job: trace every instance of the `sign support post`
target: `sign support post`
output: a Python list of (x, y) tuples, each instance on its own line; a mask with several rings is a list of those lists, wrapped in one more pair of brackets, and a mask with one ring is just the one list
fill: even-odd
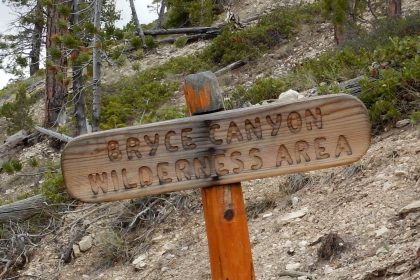
[[(208, 242), (211, 270), (213, 280), (224, 280), (229, 279), (248, 280), (255, 279), (246, 213), (242, 191), (241, 182), (224, 185), (219, 185), (203, 188), (201, 192)], [(205, 114), (223, 110), (224, 108), (216, 76), (210, 72), (205, 72), (187, 76), (185, 83), (184, 90), (187, 106), (191, 115)]]

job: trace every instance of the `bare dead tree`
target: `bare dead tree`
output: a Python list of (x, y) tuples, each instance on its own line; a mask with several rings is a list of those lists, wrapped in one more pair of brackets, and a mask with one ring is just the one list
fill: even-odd
[(100, 86), (101, 82), (101, 53), (100, 49), (101, 45), (101, 41), (99, 33), (100, 28), (101, 0), (95, 0), (94, 13), (94, 25), (97, 31), (94, 36), (93, 43), (94, 50), (93, 51), (93, 83), (92, 87), (93, 91), (93, 112), (92, 131), (98, 131), (100, 123), (101, 103), (101, 90)]
[(138, 17), (134, 3), (134, 0), (129, 0), (132, 15), (132, 19), (135, 25), (137, 35), (141, 37), (142, 43), (144, 48), (146, 47), (145, 38), (145, 36), (143, 30), (139, 21)]

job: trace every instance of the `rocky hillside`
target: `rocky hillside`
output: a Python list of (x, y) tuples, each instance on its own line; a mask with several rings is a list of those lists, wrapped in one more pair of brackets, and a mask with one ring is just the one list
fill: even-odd
[[(372, 136), (371, 147), (362, 160), (349, 166), (278, 177), (242, 182), (246, 205), (256, 279), (264, 280), (345, 279), (365, 280), (384, 279), (414, 280), (420, 277), (420, 129), (406, 118)], [(4, 241), (1, 252), (16, 252), (16, 262), (9, 268), (6, 260), (2, 260), (5, 279), (105, 279), (111, 280), (136, 279), (211, 279), (206, 235), (199, 191), (188, 191), (135, 200), (96, 204), (89, 204), (58, 198), (48, 204), (58, 211), (46, 209), (37, 221), (8, 224), (14, 231), (13, 237)], [(327, 21), (321, 21), (311, 25), (303, 25), (294, 37), (270, 49), (260, 57), (240, 68), (224, 74), (218, 77), (223, 92), (228, 96), (239, 85), (249, 88), (259, 79), (266, 77), (284, 77), (308, 58), (314, 58), (334, 47), (333, 26)], [(59, 162), (62, 145), (46, 137), (40, 137), (33, 146), (30, 142), (16, 156), (23, 165), (21, 170), (12, 174), (0, 172), (0, 195), (3, 201), (10, 201), (38, 187), (43, 187), (48, 195), (50, 185), (59, 184), (53, 176), (59, 172)], [(142, 71), (165, 63), (172, 57), (194, 54), (204, 49), (211, 41), (201, 41), (178, 48), (172, 45), (160, 46), (154, 52), (146, 54), (140, 65)], [(234, 1), (233, 9), (242, 19), (278, 6), (277, 1), (264, 0), (252, 1)], [(130, 77), (136, 73), (131, 62), (123, 67), (111, 66), (105, 69), (104, 77), (105, 83), (113, 83), (124, 76)], [(164, 106), (182, 107), (185, 102), (180, 89)], [(404, 2), (403, 10), (420, 10), (420, 5), (414, 0)], [(39, 99), (31, 109), (34, 115), (41, 116), (43, 99)], [(295, 5), (297, 1), (282, 1), (280, 5)], [(184, 76), (178, 75), (174, 79), (182, 80)]]

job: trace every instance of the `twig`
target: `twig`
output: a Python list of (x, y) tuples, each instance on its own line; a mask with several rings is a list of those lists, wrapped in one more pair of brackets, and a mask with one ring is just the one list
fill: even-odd
[(315, 276), (312, 274), (311, 274), (304, 272), (297, 271), (291, 270), (287, 270), (283, 271), (280, 271), (278, 275), (279, 276), (283, 276), (296, 277), (296, 278), (301, 276), (305, 276), (309, 278), (310, 279), (315, 279)]
[(134, 225), (141, 216), (142, 215), (151, 209), (151, 207), (152, 207), (158, 202), (160, 201), (158, 200), (153, 201), (147, 208), (146, 208), (137, 214), (133, 220), (132, 221), (127, 228), (126, 232), (128, 232), (132, 229)]

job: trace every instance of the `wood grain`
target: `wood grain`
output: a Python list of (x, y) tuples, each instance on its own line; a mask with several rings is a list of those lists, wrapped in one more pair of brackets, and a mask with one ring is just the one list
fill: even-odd
[(338, 166), (351, 163), (360, 159), (368, 149), (370, 141), (370, 125), (367, 111), (362, 102), (356, 98), (348, 95), (329, 95), (287, 104), (272, 104), (190, 117), (163, 122), (112, 130), (80, 136), (69, 142), (62, 154), (62, 168), (65, 182), (69, 192), (72, 196), (84, 201), (95, 202), (134, 198), (155, 194), (223, 184), (229, 184), (252, 179)]
[[(210, 187), (202, 188), (201, 195), (207, 235), (212, 279), (214, 280), (237, 279), (250, 280), (255, 279), (247, 221), (245, 206), (242, 192), (241, 183), (238, 182), (230, 185), (215, 185)], [(217, 79), (214, 73), (208, 72), (200, 73), (187, 76), (185, 83), (184, 92), (187, 106), (191, 114), (204, 114), (215, 111), (224, 110), (222, 99)], [(203, 106), (201, 100), (212, 100)]]

